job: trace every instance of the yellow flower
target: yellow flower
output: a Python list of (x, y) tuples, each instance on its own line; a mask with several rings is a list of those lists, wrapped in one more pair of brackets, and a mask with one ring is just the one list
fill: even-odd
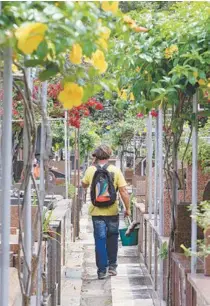
[(111, 32), (111, 30), (107, 27), (101, 27), (100, 30), (100, 37), (106, 40), (108, 40), (110, 36)]
[(98, 50), (96, 52), (92, 54), (92, 58), (93, 66), (97, 69), (98, 69), (101, 74), (105, 72), (107, 69), (108, 65), (106, 61), (105, 60), (104, 53), (102, 51)]
[(108, 48), (108, 45), (105, 39), (101, 38), (99, 38), (96, 43), (97, 43), (98, 46), (105, 50), (109, 49)]
[(33, 53), (38, 47), (40, 43), (44, 40), (44, 36), (47, 29), (48, 29), (47, 25), (40, 23), (31, 23), (22, 26), (16, 30), (15, 35), (18, 41), (18, 47), (23, 53), (28, 55)]
[(208, 82), (207, 87), (210, 88), (210, 83), (209, 84)]
[(82, 104), (83, 93), (83, 88), (78, 85), (78, 84), (70, 82), (66, 83), (65, 82), (64, 89), (59, 93), (58, 97), (59, 101), (64, 105), (64, 108), (69, 109), (74, 108), (72, 107), (78, 106)]
[(196, 79), (198, 77), (198, 73), (199, 72), (195, 71), (194, 70), (193, 75)]
[(14, 64), (12, 64), (12, 72), (14, 72), (14, 73), (18, 71), (18, 69), (16, 65)]
[(201, 86), (205, 86), (206, 84), (206, 83), (204, 79), (199, 79), (198, 84)]
[(128, 24), (132, 24), (136, 22), (129, 16), (125, 15), (123, 18), (124, 22)]
[(78, 44), (74, 44), (72, 47), (72, 49), (69, 56), (70, 61), (74, 64), (81, 64), (82, 60), (82, 49), (80, 45)]
[(113, 14), (117, 13), (118, 9), (119, 2), (117, 1), (102, 1), (102, 5), (101, 6), (104, 11), (109, 11), (113, 13)]
[(171, 45), (171, 46), (165, 49), (165, 57), (166, 59), (170, 59), (173, 55), (174, 53), (178, 52), (178, 47), (175, 45)]
[(139, 67), (137, 67), (136, 70), (136, 72), (140, 72), (141, 68)]
[(135, 99), (133, 92), (131, 92), (130, 97), (130, 101), (134, 101)]
[(123, 100), (127, 100), (127, 92), (124, 90), (122, 90), (120, 94), (120, 98)]

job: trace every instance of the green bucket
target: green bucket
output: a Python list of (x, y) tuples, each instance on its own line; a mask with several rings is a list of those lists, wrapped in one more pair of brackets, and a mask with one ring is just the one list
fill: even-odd
[(120, 236), (122, 243), (123, 246), (133, 246), (138, 244), (138, 230), (139, 230), (138, 228), (134, 229), (134, 231), (129, 234), (131, 235), (127, 236), (125, 234), (127, 230), (127, 228), (123, 228), (119, 230), (120, 234)]

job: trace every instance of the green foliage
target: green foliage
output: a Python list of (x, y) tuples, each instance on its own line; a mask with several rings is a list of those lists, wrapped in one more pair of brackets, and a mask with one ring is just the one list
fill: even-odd
[(123, 13), (127, 13), (133, 11), (136, 13), (145, 9), (149, 10), (164, 10), (169, 8), (176, 2), (174, 1), (134, 1), (120, 1), (120, 7)]
[[(80, 155), (81, 159), (83, 159), (89, 155), (94, 149), (94, 148), (100, 144), (101, 140), (100, 136), (98, 135), (98, 131), (97, 124), (96, 124), (89, 119), (85, 118), (82, 121), (82, 122), (79, 134), (79, 139)], [(74, 134), (73, 132), (70, 139), (70, 146), (74, 148), (75, 141)]]
[(168, 257), (168, 246), (167, 242), (164, 242), (161, 246), (160, 251), (158, 255), (162, 260), (169, 258)]
[(57, 122), (53, 122), (52, 121), (51, 126), (52, 144), (53, 148), (54, 151), (58, 151), (59, 149), (64, 148), (64, 123), (63, 121), (59, 121)]
[(70, 184), (69, 183), (68, 190), (68, 194), (71, 199), (73, 199), (75, 195), (76, 189), (74, 185)]
[(115, 124), (115, 125), (111, 131), (110, 129), (110, 138), (112, 147), (115, 149), (122, 147), (125, 149), (130, 143), (130, 142), (136, 134), (137, 135), (143, 131), (145, 124), (141, 119), (137, 118), (131, 114), (127, 112), (127, 113), (124, 118), (122, 116), (122, 120)]
[[(98, 49), (104, 51), (103, 47), (99, 44), (98, 40), (102, 37), (100, 26), (107, 26), (111, 29), (114, 29), (121, 14), (120, 12), (115, 16), (102, 10), (100, 2), (78, 1), (74, 2), (70, 1), (61, 1), (57, 2), (49, 1), (21, 1), (23, 2), (4, 1), (2, 4), (2, 11), (0, 17), (0, 46), (11, 45), (14, 53), (14, 62), (23, 67), (33, 67), (38, 68), (39, 74), (39, 80), (44, 81), (59, 76), (64, 81), (75, 82), (82, 86), (84, 91), (84, 103), (90, 97), (101, 90), (112, 88), (112, 83), (107, 79), (102, 80), (103, 76), (100, 76), (98, 72), (94, 67), (83, 60), (81, 64), (74, 65), (70, 62), (69, 57), (73, 44), (80, 44), (83, 56), (90, 57)], [(41, 23), (47, 25), (47, 30), (44, 35), (44, 39), (35, 51), (26, 58), (23, 53), (23, 49), (18, 48), (18, 40), (15, 34), (17, 29), (27, 23)], [(33, 39), (37, 39), (36, 34)]]
[[(204, 201), (199, 204), (194, 216), (191, 217), (194, 219), (195, 219), (199, 227), (200, 227), (204, 230), (206, 230), (210, 225), (210, 201)], [(192, 210), (192, 207), (191, 208)]]
[(43, 216), (43, 233), (46, 234), (49, 232), (49, 225), (53, 218), (53, 212), (54, 211), (50, 210), (51, 211), (45, 210)]
[[(136, 23), (149, 29), (148, 33), (137, 33), (128, 31), (117, 36), (117, 43), (114, 39), (112, 51), (109, 55), (113, 62), (113, 73), (118, 81), (118, 88), (127, 88), (134, 93), (136, 103), (138, 107), (138, 111), (145, 113), (161, 104), (166, 103), (170, 105), (180, 103), (181, 92), (186, 98), (192, 96), (199, 85), (198, 80), (203, 79), (206, 85), (200, 88), (203, 93), (207, 85), (208, 71), (209, 73), (208, 29), (207, 25), (209, 16), (208, 12), (209, 4), (206, 2), (180, 2), (172, 6), (167, 10), (154, 10), (151, 8), (130, 12), (130, 16), (134, 18)], [(127, 40), (126, 39), (126, 33), (128, 33)]]
[[(210, 120), (208, 120), (204, 127), (199, 129), (198, 146), (198, 160), (200, 163), (202, 168), (205, 172), (209, 172), (210, 170), (210, 142), (205, 138), (209, 137), (210, 127)], [(185, 155), (184, 162), (189, 163), (187, 164), (192, 164), (192, 145), (190, 142), (190, 144), (187, 151)], [(182, 159), (185, 151), (186, 145), (186, 141), (182, 140), (180, 144), (179, 151), (179, 155), (180, 159)], [(185, 132), (183, 138), (187, 139), (189, 132)]]
[[(200, 228), (201, 228), (205, 231), (204, 232), (210, 227), (210, 201), (204, 201), (200, 203), (197, 208), (194, 215), (191, 216), (196, 222)], [(210, 245), (206, 245), (206, 244), (205, 240), (198, 240), (197, 243), (197, 247), (198, 251), (195, 253), (192, 252), (190, 248), (187, 248), (183, 245), (181, 245), (182, 250), (183, 249), (186, 256), (190, 256), (194, 255), (198, 257), (210, 255)], [(192, 206), (190, 206), (189, 209), (192, 210)]]

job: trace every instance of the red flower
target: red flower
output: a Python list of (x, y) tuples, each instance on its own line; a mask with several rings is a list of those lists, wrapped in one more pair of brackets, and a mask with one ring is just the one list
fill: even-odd
[(154, 117), (158, 117), (158, 112), (154, 110), (151, 111), (151, 116)]
[(144, 114), (140, 113), (138, 113), (137, 116), (139, 118), (143, 118), (144, 116)]
[(95, 104), (95, 109), (98, 110), (103, 110), (104, 106), (99, 102), (97, 102), (96, 106)]
[(16, 110), (14, 108), (12, 112), (14, 116), (18, 116), (19, 112)]
[(23, 129), (24, 125), (24, 121), (22, 121), (19, 123), (20, 127), (22, 127)]
[(76, 118), (70, 118), (69, 120), (69, 124), (72, 126), (77, 127), (75, 128), (80, 128), (80, 119)]
[(89, 116), (90, 114), (90, 112), (87, 108), (84, 112), (84, 116)]

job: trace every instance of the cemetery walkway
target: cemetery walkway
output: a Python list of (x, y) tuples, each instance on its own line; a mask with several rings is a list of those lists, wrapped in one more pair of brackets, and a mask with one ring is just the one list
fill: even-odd
[(108, 306), (154, 306), (151, 298), (152, 286), (148, 271), (138, 255), (137, 247), (122, 247), (120, 243), (118, 261), (118, 275), (115, 277), (108, 277), (103, 280), (98, 280), (96, 270), (95, 264), (94, 243), (92, 231), (92, 225), (91, 220), (88, 216), (87, 211), (87, 205), (84, 205), (80, 225), (80, 239), (73, 243), (68, 258), (67, 264), (63, 272), (62, 281), (62, 293), (61, 297), (62, 301), (61, 306)]

